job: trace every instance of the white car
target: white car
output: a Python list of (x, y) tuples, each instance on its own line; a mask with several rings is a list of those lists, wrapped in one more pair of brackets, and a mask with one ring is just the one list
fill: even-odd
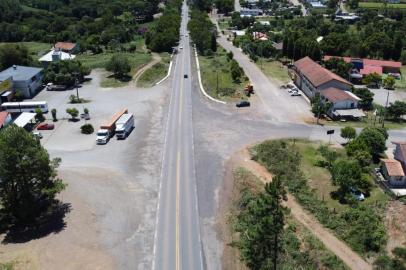
[(299, 92), (299, 89), (295, 88), (292, 88), (288, 90), (288, 93), (294, 93), (297, 92), (295, 93)]
[(293, 93), (292, 91), (291, 96), (301, 96), (301, 93), (300, 93), (296, 91), (294, 92)]
[(352, 188), (350, 188), (351, 195), (358, 201), (364, 201), (365, 199), (365, 198), (364, 194), (360, 191), (356, 189)]
[(179, 49), (183, 49), (183, 46), (180, 46)]

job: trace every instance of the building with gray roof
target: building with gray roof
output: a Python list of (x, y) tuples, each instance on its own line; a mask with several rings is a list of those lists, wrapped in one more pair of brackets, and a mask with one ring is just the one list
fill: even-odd
[(21, 91), (25, 98), (32, 98), (38, 91), (42, 85), (43, 73), (43, 69), (41, 68), (22, 66), (14, 65), (5, 70), (0, 73), (0, 82), (4, 81), (11, 77), (13, 84), (13, 91)]

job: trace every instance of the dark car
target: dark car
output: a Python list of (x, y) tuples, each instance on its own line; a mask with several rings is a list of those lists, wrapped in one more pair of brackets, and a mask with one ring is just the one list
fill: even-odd
[(54, 124), (44, 123), (40, 124), (39, 124), (37, 128), (37, 130), (53, 130), (54, 128)]
[(188, 75), (186, 74), (184, 74), (184, 78), (188, 78)]
[(236, 107), (249, 107), (250, 106), (250, 102), (248, 101), (243, 101), (245, 100), (238, 102), (236, 105)]

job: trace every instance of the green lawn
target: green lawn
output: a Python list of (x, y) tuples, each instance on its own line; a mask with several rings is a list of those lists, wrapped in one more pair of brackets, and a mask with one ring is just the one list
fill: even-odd
[(16, 43), (0, 43), (0, 45), (9, 44), (18, 44), (23, 45), (27, 47), (30, 54), (34, 59), (35, 60), (36, 60), (41, 56), (45, 54), (52, 49), (52, 44), (39, 42), (18, 42)]
[(266, 59), (259, 59), (256, 63), (259, 68), (261, 68), (265, 75), (271, 79), (278, 81), (281, 84), (285, 84), (292, 80), (291, 79), (288, 74), (287, 67), (283, 66), (283, 64), (278, 61), (274, 61)]
[[(225, 100), (245, 98), (243, 90), (248, 81), (244, 79), (241, 80), (241, 82), (234, 82), (231, 76), (229, 65), (230, 65), (226, 57), (226, 51), (222, 47), (218, 47), (217, 52), (212, 56), (199, 56), (199, 60), (203, 85), (208, 94), (216, 98)], [(217, 81), (218, 83), (218, 91), (217, 88)]]
[[(104, 68), (106, 64), (109, 60), (115, 53), (111, 52), (104, 52), (104, 53), (92, 55), (88, 54), (83, 54), (77, 55), (76, 59), (80, 61), (85, 65), (92, 69), (99, 68)], [(128, 58), (133, 69), (130, 74), (135, 74), (136, 70), (147, 63), (151, 60), (151, 55), (146, 53), (139, 53), (135, 52), (137, 53), (120, 53), (123, 54)]]
[(385, 9), (383, 8), (392, 9), (406, 9), (406, 5), (405, 3), (393, 4), (387, 4), (379, 2), (359, 2), (359, 6), (360, 8), (375, 9)]
[[(339, 201), (332, 198), (330, 193), (337, 190), (337, 187), (332, 185), (331, 175), (327, 168), (317, 166), (317, 162), (323, 160), (323, 158), (317, 149), (322, 144), (319, 142), (299, 141), (295, 143), (299, 150), (302, 156), (301, 168), (308, 180), (308, 184), (315, 192), (320, 200), (323, 200), (330, 209), (336, 209), (338, 212), (350, 206), (339, 203)], [(388, 196), (379, 187), (374, 185), (372, 189), (369, 197), (367, 197), (363, 204), (372, 204), (376, 202), (388, 201)], [(343, 157), (345, 157), (345, 149), (335, 149)]]
[(166, 53), (162, 53), (161, 56), (162, 60), (143, 73), (137, 82), (137, 86), (142, 87), (151, 87), (154, 85), (166, 76), (168, 71), (170, 60), (170, 54)]
[(221, 19), (218, 23), (221, 30), (227, 29), (230, 26), (229, 23), (231, 20), (230, 18), (224, 18), (222, 19)]
[(403, 65), (401, 68), (401, 78), (396, 80), (395, 88), (401, 90), (405, 90), (406, 92), (406, 65)]

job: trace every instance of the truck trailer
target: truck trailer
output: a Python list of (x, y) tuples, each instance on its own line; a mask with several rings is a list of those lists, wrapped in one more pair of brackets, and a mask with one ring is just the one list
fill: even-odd
[(119, 118), (124, 114), (128, 113), (128, 109), (124, 109), (114, 114), (112, 118), (107, 122), (101, 125), (100, 128), (97, 133), (96, 143), (99, 144), (106, 144), (109, 140), (114, 134), (116, 127), (116, 123)]
[(116, 128), (115, 132), (117, 137), (117, 139), (125, 139), (134, 127), (134, 118), (133, 114), (125, 113), (117, 120), (116, 124)]

